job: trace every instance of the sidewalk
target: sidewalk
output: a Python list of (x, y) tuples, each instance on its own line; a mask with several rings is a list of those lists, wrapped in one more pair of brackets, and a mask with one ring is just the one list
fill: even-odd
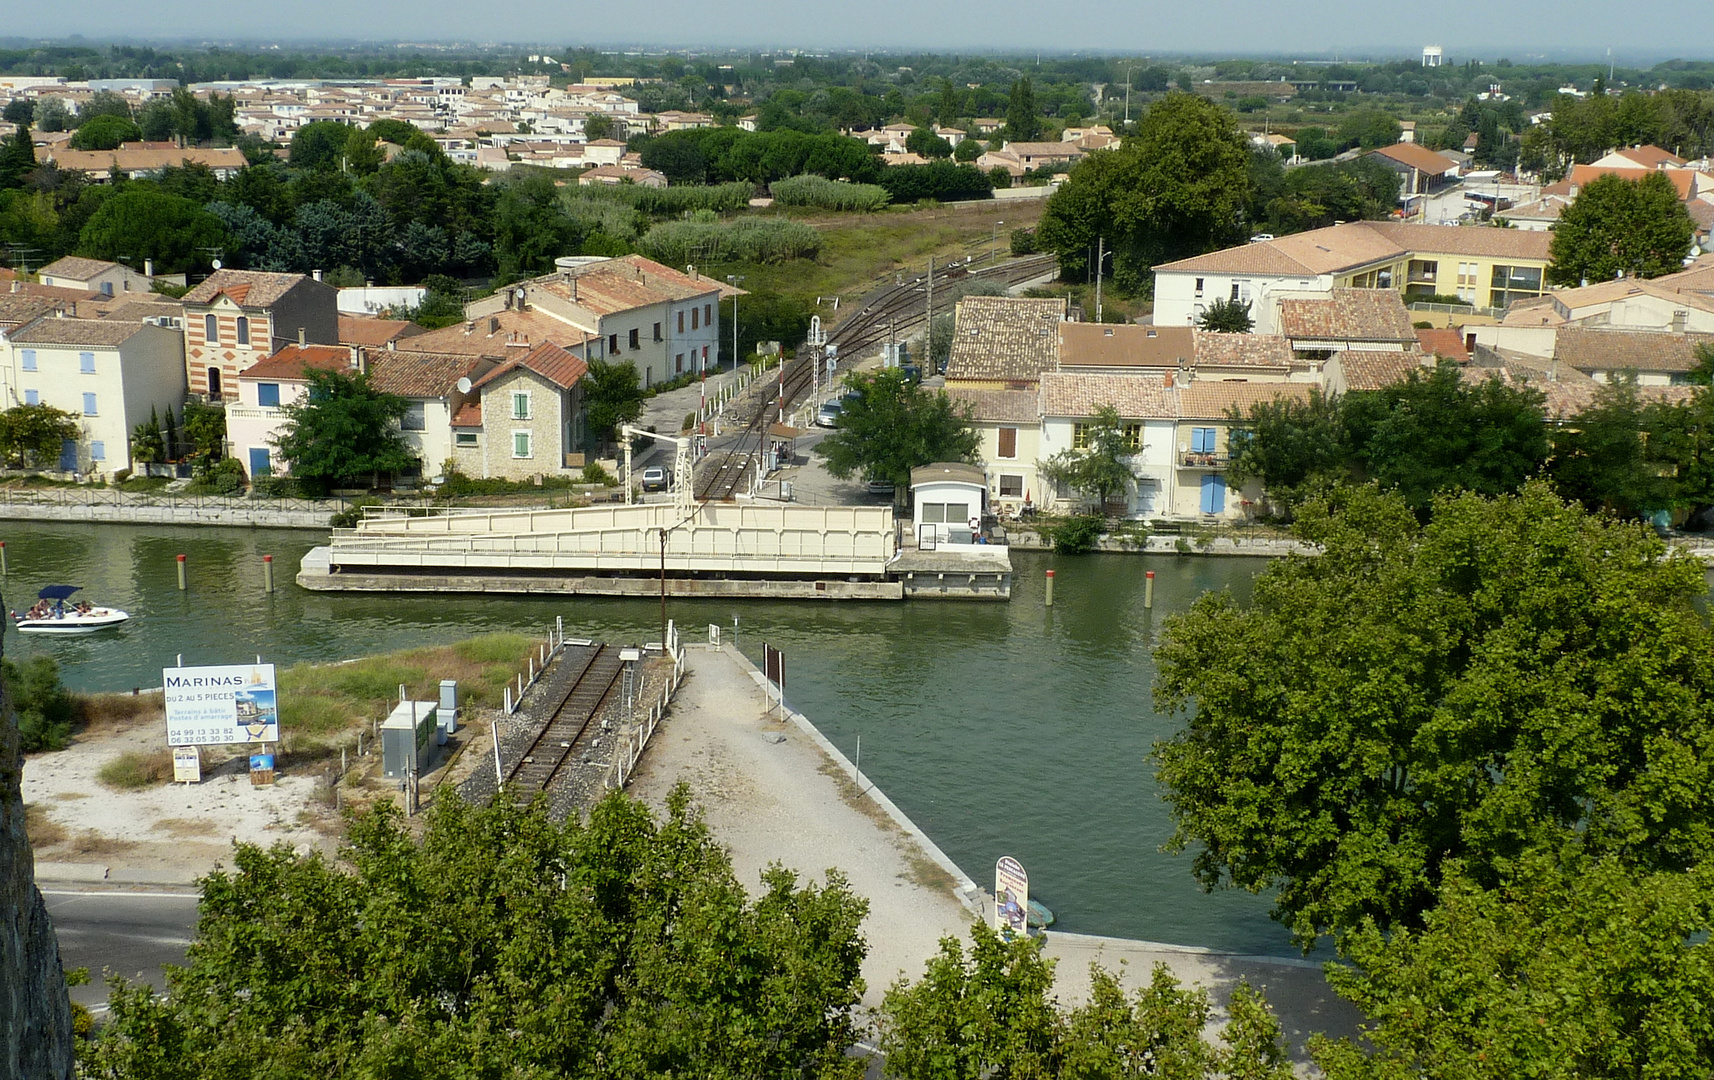
[[(758, 889), (760, 872), (774, 860), (806, 877), (836, 866), (871, 907), (863, 930), (871, 951), (864, 964), (865, 1006), (878, 1006), (887, 986), (901, 974), (916, 978), (944, 935), (964, 936), (970, 920), (986, 913), (988, 898), (864, 776), (860, 793), (851, 763), (802, 717), (788, 709), (783, 724), (768, 707), (756, 669), (742, 656), (692, 647), (687, 650), (688, 675), (670, 713), (645, 754), (631, 792), (658, 807), (675, 782), (687, 781), (714, 835), (729, 848), (737, 877), (748, 889)], [(1155, 963), (1166, 963), (1182, 981), (1205, 985), (1221, 1005), (1240, 978), (1265, 989), (1300, 1065), (1308, 1034), (1355, 1035), (1361, 1016), (1328, 988), (1318, 963), (1300, 960), (1238, 956), (1185, 947), (1049, 931), (1045, 953), (1058, 960), (1056, 992), (1063, 1003), (1079, 1003), (1088, 993), (1090, 960), (1121, 973), (1127, 987), (1147, 983)]]

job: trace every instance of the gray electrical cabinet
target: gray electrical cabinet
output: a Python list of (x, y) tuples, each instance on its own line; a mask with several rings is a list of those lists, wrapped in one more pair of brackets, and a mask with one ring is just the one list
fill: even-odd
[(400, 701), (381, 727), (384, 775), (389, 778), (404, 778), (413, 763), (412, 747), (415, 743), (415, 766), (419, 776), (432, 769), (435, 752), (435, 735), (437, 727), (437, 703), (432, 701)]

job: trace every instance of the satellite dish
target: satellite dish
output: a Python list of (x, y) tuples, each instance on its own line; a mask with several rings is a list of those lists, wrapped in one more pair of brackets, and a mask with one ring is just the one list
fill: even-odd
[(222, 261), (218, 258), (211, 260), (212, 269), (218, 270), (222, 268)]
[(516, 301), (521, 305), (526, 301), (527, 295), (526, 290), (520, 286), (515, 292)]
[(471, 380), (467, 377), (462, 377), (457, 380), (456, 388), (460, 393), (467, 394), (471, 391), (472, 387)]

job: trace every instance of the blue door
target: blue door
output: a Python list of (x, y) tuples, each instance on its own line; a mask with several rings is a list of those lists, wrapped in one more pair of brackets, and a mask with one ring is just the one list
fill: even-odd
[(271, 474), (270, 457), (268, 448), (259, 448), (251, 447), (249, 451), (249, 471), (252, 479)]
[(1225, 488), (1224, 476), (1215, 474), (1205, 474), (1201, 480), (1201, 509), (1203, 513), (1215, 514), (1222, 513), (1224, 508)]
[(77, 446), (75, 440), (65, 439), (62, 443), (59, 464), (59, 471), (72, 472), (77, 470), (78, 463)]

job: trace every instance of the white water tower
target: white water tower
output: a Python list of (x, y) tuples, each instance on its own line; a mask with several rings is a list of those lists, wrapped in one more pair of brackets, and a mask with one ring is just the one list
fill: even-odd
[(1437, 68), (1443, 65), (1443, 48), (1438, 45), (1429, 45), (1424, 47), (1422, 55), (1422, 66), (1429, 68)]

